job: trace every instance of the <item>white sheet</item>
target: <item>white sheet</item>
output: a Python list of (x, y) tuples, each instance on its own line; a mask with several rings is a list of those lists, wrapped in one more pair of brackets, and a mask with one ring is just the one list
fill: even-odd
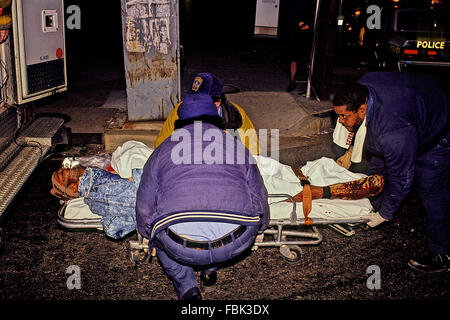
[[(255, 159), (269, 194), (288, 194), (293, 196), (301, 192), (302, 188), (297, 177), (290, 167), (270, 158), (256, 155)], [(342, 218), (357, 218), (370, 212), (372, 207), (368, 199), (355, 200), (325, 199), (313, 200), (312, 210), (309, 216), (313, 218), (335, 219)], [(341, 167), (332, 159), (324, 157), (314, 161), (309, 161), (302, 167), (302, 171), (310, 180), (313, 185), (322, 186), (355, 180), (365, 177), (365, 175), (353, 173)], [(113, 154), (114, 168), (123, 178), (129, 178), (132, 168), (142, 168), (153, 150), (136, 141), (125, 142), (122, 147), (118, 147)], [(69, 201), (65, 214), (65, 219), (97, 219), (101, 217), (92, 213), (84, 202), (82, 197)], [(293, 205), (289, 202), (283, 202), (284, 198), (269, 198), (270, 209), (272, 219), (289, 218)], [(297, 203), (296, 213), (299, 219), (303, 218), (302, 203)]]
[[(269, 194), (287, 194), (294, 196), (302, 190), (300, 183), (290, 166), (284, 165), (273, 159), (260, 156), (255, 156), (257, 164), (264, 181), (267, 190)], [(318, 199), (313, 201), (312, 209), (309, 215), (310, 218), (337, 219), (356, 219), (369, 213), (372, 209), (369, 199), (352, 200), (330, 199)], [(323, 157), (314, 161), (309, 161), (301, 169), (304, 175), (307, 176), (312, 184), (318, 186), (324, 186), (337, 183), (357, 180), (367, 175), (361, 174), (353, 173), (338, 165), (333, 159)], [(270, 209), (271, 213), (271, 219), (280, 219), (289, 218), (292, 210), (292, 204), (289, 202), (282, 202), (285, 198), (269, 198)], [(302, 203), (296, 203), (296, 209), (298, 220), (303, 218)]]
[(148, 147), (143, 143), (138, 141), (131, 140), (126, 142), (121, 146), (117, 147), (115, 151), (112, 153), (111, 164), (112, 168), (118, 173), (120, 177), (128, 179), (132, 177), (132, 169), (142, 169), (153, 151), (154, 150)]
[(102, 217), (91, 212), (90, 208), (88, 206), (84, 201), (84, 200), (85, 199), (82, 197), (74, 199), (68, 201), (66, 205), (67, 205), (64, 213), (64, 218), (68, 220), (89, 219), (101, 219)]

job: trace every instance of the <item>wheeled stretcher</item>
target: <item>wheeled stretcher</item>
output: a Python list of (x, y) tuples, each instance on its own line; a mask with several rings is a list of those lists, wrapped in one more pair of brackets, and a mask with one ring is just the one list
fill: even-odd
[[(299, 180), (290, 167), (279, 163), (277, 160), (261, 156), (254, 156), (269, 195), (270, 219), (269, 227), (264, 233), (264, 237), (259, 236), (255, 242), (254, 248), (263, 247), (279, 247), (282, 255), (289, 261), (296, 261), (300, 260), (302, 253), (300, 246), (321, 244), (322, 236), (319, 231), (318, 226), (328, 226), (346, 236), (351, 236), (355, 233), (352, 227), (358, 224), (365, 224), (368, 220), (361, 218), (372, 211), (372, 206), (367, 198), (358, 200), (324, 199), (317, 199), (312, 201), (312, 208), (307, 220), (301, 213), (303, 203), (294, 201), (294, 196), (303, 190)], [(102, 216), (92, 213), (82, 197), (71, 200), (65, 201), (58, 213), (57, 220), (60, 226), (68, 230), (103, 230)], [(355, 181), (365, 175), (353, 173), (337, 165), (334, 160), (325, 157), (314, 161), (309, 161), (301, 170), (310, 180), (312, 184), (325, 186), (338, 182)], [(131, 177), (131, 168), (142, 168), (152, 151), (141, 143), (130, 141), (117, 149), (112, 155), (112, 164), (117, 163), (112, 168), (123, 178)], [(130, 254), (131, 260), (136, 262), (144, 258), (142, 252), (147, 250), (144, 239), (138, 234), (136, 240), (130, 241)]]
[[(316, 245), (321, 244), (323, 237), (319, 230), (318, 226), (329, 226), (345, 236), (353, 236), (355, 233), (352, 227), (369, 221), (357, 215), (350, 215), (346, 217), (339, 217), (333, 218), (321, 217), (313, 211), (309, 216), (312, 220), (312, 224), (305, 221), (303, 214), (299, 214), (299, 203), (296, 203), (293, 197), (287, 194), (269, 194), (269, 199), (286, 198), (291, 202), (278, 202), (270, 205), (271, 211), (271, 215), (269, 227), (264, 233), (262, 239), (258, 238), (254, 245), (254, 249), (261, 247), (278, 247), (281, 254), (287, 261), (296, 262), (300, 260), (303, 254), (300, 246)], [(57, 221), (60, 226), (66, 230), (79, 231), (103, 231), (103, 226), (101, 222), (101, 217), (87, 210), (82, 197), (64, 202), (62, 206), (58, 212)], [(147, 258), (147, 245), (141, 235), (137, 232), (136, 240), (129, 240), (129, 256), (131, 261), (135, 263), (141, 262)]]

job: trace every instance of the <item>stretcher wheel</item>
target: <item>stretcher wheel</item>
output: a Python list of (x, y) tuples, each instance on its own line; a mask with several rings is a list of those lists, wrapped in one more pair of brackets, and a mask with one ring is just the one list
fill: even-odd
[(145, 251), (141, 250), (130, 250), (130, 259), (133, 263), (138, 264), (144, 262), (145, 262), (148, 257), (148, 255)]
[(282, 245), (280, 248), (280, 252), (285, 260), (286, 260), (293, 263), (300, 261), (302, 257), (302, 251), (300, 247), (296, 245)]

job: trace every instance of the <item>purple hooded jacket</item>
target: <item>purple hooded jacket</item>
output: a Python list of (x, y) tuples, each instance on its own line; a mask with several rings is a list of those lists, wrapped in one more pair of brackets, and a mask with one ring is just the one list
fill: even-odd
[(266, 189), (255, 161), (247, 148), (229, 134), (208, 123), (195, 122), (175, 131), (172, 135), (156, 148), (146, 163), (138, 190), (136, 202), (136, 218), (138, 232), (151, 241), (158, 232), (178, 222), (208, 221), (226, 222), (243, 225), (259, 225), (261, 233), (267, 228), (269, 221), (269, 209)]

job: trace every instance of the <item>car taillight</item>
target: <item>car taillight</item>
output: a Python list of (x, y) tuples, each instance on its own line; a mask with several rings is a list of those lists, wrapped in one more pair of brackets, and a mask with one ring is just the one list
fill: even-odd
[(61, 48), (58, 48), (56, 52), (56, 55), (58, 59), (62, 58), (63, 54), (63, 52)]
[(428, 51), (428, 55), (437, 55), (437, 52), (435, 51)]
[(404, 52), (404, 54), (409, 55), (416, 55), (418, 54), (418, 50), (405, 49)]

